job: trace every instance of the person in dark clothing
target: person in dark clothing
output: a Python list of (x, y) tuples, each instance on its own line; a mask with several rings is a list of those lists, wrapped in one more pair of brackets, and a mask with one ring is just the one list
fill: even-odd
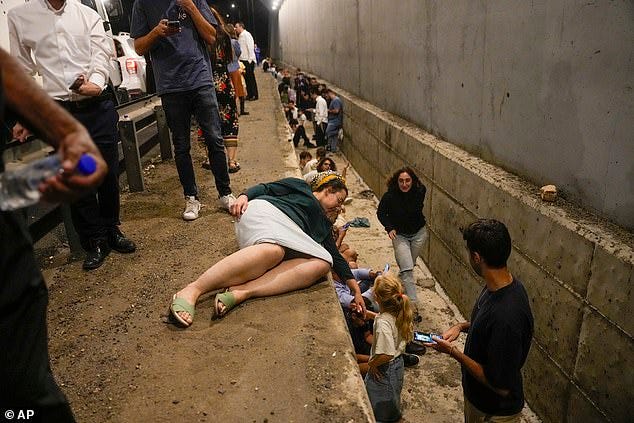
[(308, 287), (326, 275), (332, 266), (354, 293), (354, 307), (362, 312), (366, 310), (358, 284), (354, 278), (347, 263), (339, 253), (332, 237), (331, 222), (338, 214), (348, 193), (344, 179), (336, 172), (323, 172), (310, 186), (300, 179), (286, 178), (275, 182), (258, 184), (239, 196), (230, 213), (237, 219), (236, 233), (240, 250), (216, 263), (196, 280), (174, 295), (169, 314), (176, 324), (187, 327), (192, 324), (196, 302), (201, 294), (226, 287), (227, 291), (215, 296), (215, 316), (221, 317), (238, 304), (250, 298), (276, 295)]
[(292, 140), (295, 147), (298, 147), (300, 140), (304, 139), (304, 146), (307, 148), (316, 148), (316, 145), (311, 144), (309, 139), (306, 134), (304, 124), (305, 118), (301, 122), (297, 119), (290, 119), (289, 124), (294, 135)]
[[(444, 333), (441, 338), (434, 338), (436, 344), (425, 344), (449, 355), (462, 365), (462, 381), (464, 396), (465, 423), (488, 422), (519, 422), (524, 399), (521, 369), (526, 360), (531, 344), (534, 322), (527, 293), (522, 283), (508, 271), (507, 262), (511, 252), (511, 239), (505, 224), (491, 219), (481, 219), (468, 226), (463, 235), (466, 241), (471, 265), (477, 274), (483, 278), (486, 284), (475, 302), (470, 321), (456, 324)], [(464, 352), (460, 352), (452, 343), (463, 332), (468, 332)]]
[(228, 160), (228, 173), (234, 173), (240, 170), (240, 164), (236, 161), (237, 156), (239, 127), (239, 123), (238, 112), (236, 104), (236, 91), (232, 83), (228, 67), (231, 63), (234, 56), (230, 34), (225, 28), (226, 25), (220, 14), (210, 5), (210, 8), (216, 20), (219, 24), (216, 30), (216, 40), (215, 47), (211, 52), (212, 72), (220, 116), (221, 129)]
[[(31, 238), (22, 212), (0, 212), (0, 410), (33, 410), (31, 421), (63, 423), (75, 421), (67, 400), (55, 381), (50, 367), (47, 342), (46, 312), (48, 300), (48, 291), (35, 257)], [(0, 120), (5, 128), (18, 120), (27, 128), (57, 149), (63, 160), (64, 173), (48, 179), (40, 186), (43, 199), (52, 202), (73, 200), (101, 183), (107, 172), (107, 166), (85, 128), (67, 112), (59, 106), (25, 74), (19, 64), (0, 48)], [(96, 158), (97, 168), (93, 174), (87, 176), (75, 174), (73, 170), (83, 152)], [(6, 141), (4, 133), (0, 133), (0, 151)], [(0, 157), (0, 172), (4, 172), (4, 165)], [(13, 118), (7, 116), (16, 113)]]
[[(205, 0), (185, 0), (177, 2), (170, 0), (136, 0), (133, 6), (130, 28), (130, 37), (134, 39), (135, 51), (139, 54), (150, 54), (152, 58), (158, 94), (164, 109), (174, 148), (175, 163), (186, 202), (182, 217), (187, 222), (198, 218), (202, 206), (198, 196), (199, 192), (192, 162), (190, 134), (192, 116), (196, 117), (206, 144), (209, 161), (221, 205), (228, 210), (235, 199), (231, 189), (224, 142), (222, 137), (220, 115), (214, 84), (208, 48), (214, 46), (218, 24)], [(179, 21), (177, 26), (169, 26), (168, 21)]]
[(377, 211), (378, 218), (392, 241), (396, 260), (399, 267), (399, 275), (403, 283), (407, 295), (412, 301), (415, 311), (415, 322), (420, 322), (421, 318), (417, 311), (417, 300), (416, 285), (413, 270), (422, 247), (428, 237), (423, 209), (426, 189), (411, 167), (403, 167), (395, 172), (388, 180), (387, 185), (388, 189), (381, 199)]

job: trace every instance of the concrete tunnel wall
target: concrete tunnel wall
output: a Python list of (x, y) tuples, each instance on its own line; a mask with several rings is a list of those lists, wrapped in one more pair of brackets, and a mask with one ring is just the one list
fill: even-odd
[[(429, 220), (430, 240), (421, 256), (462, 313), (468, 316), (481, 284), (471, 270), (459, 229), (478, 217), (496, 217), (508, 225), (513, 241), (510, 269), (524, 282), (530, 297), (536, 325), (534, 341), (524, 371), (526, 396), (533, 409), (547, 422), (629, 421), (634, 412), (631, 389), (634, 384), (634, 292), (634, 253), (631, 232), (598, 220), (561, 199), (555, 204), (542, 203), (538, 198), (538, 186), (475, 156), (479, 154), (490, 161), (528, 159), (522, 166), (539, 165), (537, 171), (558, 171), (571, 177), (587, 170), (587, 179), (602, 166), (603, 175), (587, 184), (603, 185), (606, 191), (632, 185), (631, 152), (622, 140), (632, 133), (632, 122), (612, 122), (612, 137), (604, 143), (597, 142), (597, 125), (609, 132), (609, 123), (600, 115), (597, 122), (587, 109), (591, 100), (581, 91), (584, 83), (597, 103), (624, 106), (618, 113), (623, 121), (632, 98), (611, 98), (603, 92), (614, 80), (558, 81), (561, 90), (572, 83), (575, 87), (567, 106), (548, 103), (547, 88), (529, 79), (544, 70), (518, 63), (526, 52), (515, 58), (492, 57), (491, 47), (512, 42), (488, 29), (487, 40), (497, 40), (485, 48), (475, 35), (460, 54), (437, 35), (445, 31), (476, 34), (485, 29), (474, 27), (479, 21), (502, 20), (501, 3), (442, 3), (402, 1), (397, 9), (394, 2), (320, 1), (318, 9), (315, 2), (286, 0), (279, 13), (279, 26), (273, 21), (272, 41), (279, 37), (279, 58), (320, 76), (337, 89), (345, 104), (343, 151), (371, 188), (381, 196), (388, 174), (403, 164), (413, 165), (429, 190), (424, 211)], [(502, 96), (492, 105), (475, 106), (448, 81), (458, 74), (477, 101), (501, 88), (501, 75), (508, 74), (509, 97)], [(555, 1), (539, 7), (539, 14), (545, 21), (548, 10), (562, 18), (560, 32), (544, 35), (541, 48), (564, 35), (572, 8)], [(524, 2), (514, 2), (514, 14), (503, 26), (509, 35), (511, 28), (526, 32), (533, 23), (544, 29), (548, 22), (536, 22), (535, 11), (526, 15)], [(618, 7), (630, 19), (614, 32), (633, 30), (631, 3), (613, 2), (599, 7), (603, 19), (591, 18), (593, 32), (608, 26), (605, 8)], [(574, 102), (584, 104), (583, 122), (574, 136), (567, 134), (567, 119)], [(541, 141), (523, 134), (554, 130), (553, 151), (546, 153)], [(573, 170), (572, 160), (555, 163), (555, 154), (582, 154), (585, 166)], [(621, 178), (613, 179), (609, 155), (614, 153), (619, 149)], [(409, 41), (424, 47), (413, 59), (402, 49)], [(540, 109), (547, 118), (538, 129), (529, 131)], [(601, 46), (602, 52), (615, 49), (614, 40)], [(524, 98), (522, 104), (509, 105), (514, 98)], [(574, 9), (578, 20), (585, 6)], [(535, 54), (536, 46), (520, 43)], [(465, 12), (448, 10), (463, 5)], [(380, 53), (388, 59), (374, 62)], [(512, 76), (512, 72), (525, 72), (523, 76)], [(529, 156), (543, 154), (541, 161)], [(570, 25), (580, 30), (580, 21)], [(632, 212), (620, 209), (622, 217)], [(482, 69), (471, 63), (480, 60)], [(614, 55), (612, 65), (621, 60)]]
[(286, 0), (271, 23), (279, 22), (271, 37), (272, 55), (303, 69), (307, 69), (370, 102), (408, 120), (486, 160), (525, 177), (537, 185), (556, 184), (565, 196), (629, 229), (634, 229), (634, 4), (630, 0), (578, 2), (560, 0), (516, 1), (344, 0)]

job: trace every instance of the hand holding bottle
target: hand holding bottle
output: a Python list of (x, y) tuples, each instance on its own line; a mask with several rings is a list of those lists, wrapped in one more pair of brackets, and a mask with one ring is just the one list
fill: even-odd
[[(85, 128), (81, 126), (71, 132), (59, 142), (59, 153), (62, 159), (62, 173), (49, 177), (40, 184), (39, 190), (42, 194), (42, 200), (49, 202), (55, 202), (72, 201), (80, 197), (92, 188), (99, 186), (107, 172), (107, 166), (95, 144), (94, 144)], [(93, 157), (96, 162), (96, 169), (92, 174), (84, 175), (74, 172), (83, 153)]]

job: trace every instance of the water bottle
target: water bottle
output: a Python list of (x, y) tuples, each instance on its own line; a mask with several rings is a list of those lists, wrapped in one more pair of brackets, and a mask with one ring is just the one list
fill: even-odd
[[(35, 204), (39, 201), (41, 194), (38, 189), (39, 184), (50, 177), (60, 173), (62, 170), (60, 155), (55, 154), (33, 162), (32, 162), (21, 168), (14, 171), (6, 171), (0, 175), (0, 210), (5, 211), (10, 211), (26, 207)], [(76, 172), (85, 175), (92, 174), (96, 169), (96, 162), (94, 158), (84, 153), (80, 159), (76, 168)]]

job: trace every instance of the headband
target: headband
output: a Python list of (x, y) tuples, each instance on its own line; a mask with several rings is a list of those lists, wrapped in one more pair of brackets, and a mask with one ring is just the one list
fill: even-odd
[(345, 186), (346, 182), (344, 178), (339, 173), (329, 170), (328, 171), (320, 172), (313, 178), (310, 184), (312, 191), (316, 191), (322, 186), (328, 182), (332, 180), (339, 179)]

